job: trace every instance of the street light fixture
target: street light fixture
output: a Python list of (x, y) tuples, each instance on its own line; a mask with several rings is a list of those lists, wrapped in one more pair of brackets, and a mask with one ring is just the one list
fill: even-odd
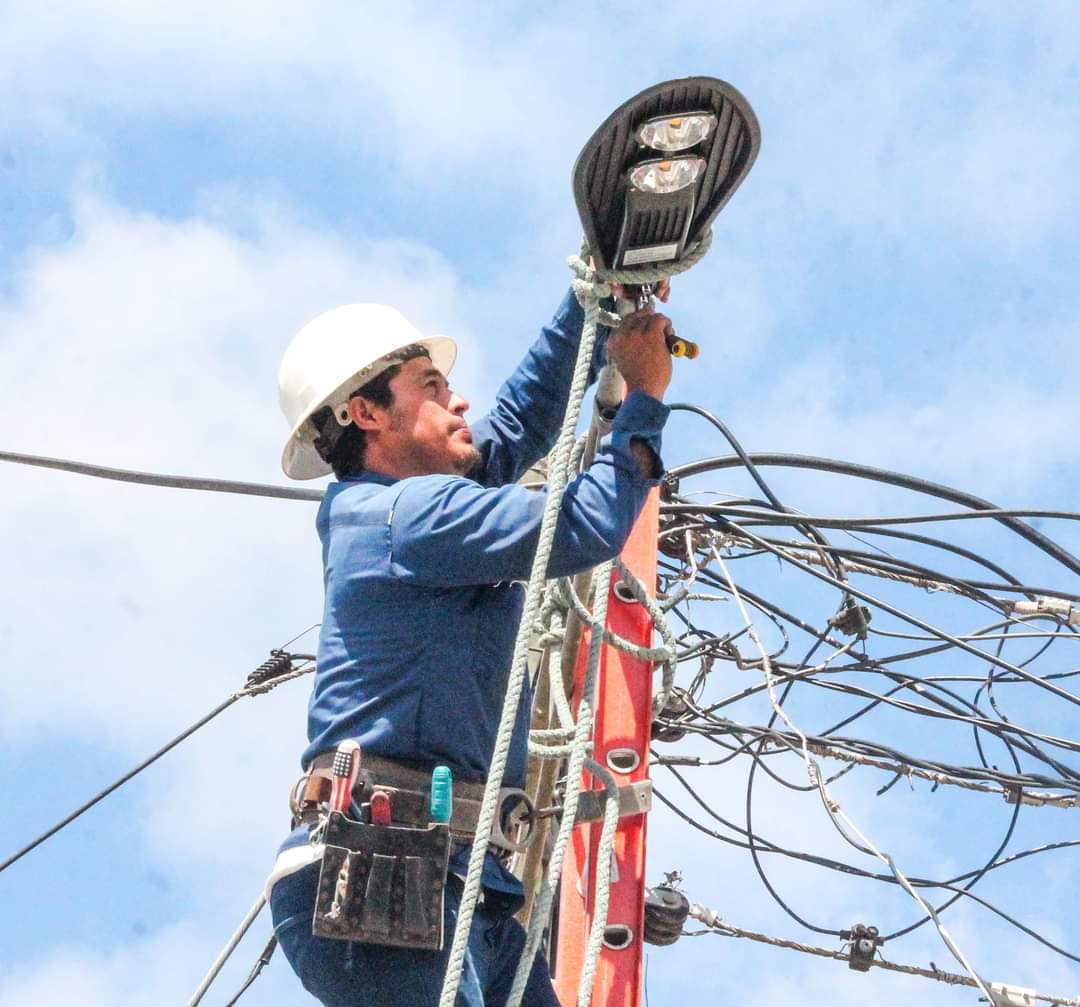
[(572, 177), (575, 199), (594, 261), (599, 268), (626, 268), (679, 262), (687, 247), (693, 245), (734, 192), (752, 166), (760, 144), (760, 127), (748, 101), (729, 83), (710, 77), (689, 77), (653, 85), (616, 109), (590, 138), (575, 163)]

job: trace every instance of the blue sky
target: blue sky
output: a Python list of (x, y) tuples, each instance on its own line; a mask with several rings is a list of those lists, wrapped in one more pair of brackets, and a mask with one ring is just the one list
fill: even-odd
[[(669, 313), (705, 356), (677, 369), (671, 397), (699, 402), (723, 417), (750, 449), (827, 455), (901, 469), (1016, 506), (1075, 507), (1079, 453), (1077, 396), (1080, 26), (1074, 5), (801, 3), (691, 3), (516, 6), (191, 3), (161, 8), (119, 1), (0, 8), (0, 360), (3, 448), (118, 466), (276, 482), (284, 423), (276, 405), (275, 372), (287, 339), (309, 317), (337, 303), (369, 299), (398, 304), (420, 327), (453, 335), (463, 348), (454, 380), (480, 414), (568, 282), (564, 261), (580, 238), (568, 177), (576, 153), (596, 124), (627, 95), (664, 78), (703, 72), (731, 81), (750, 99), (762, 123), (762, 152), (749, 178), (717, 221), (713, 252), (676, 285)], [(318, 620), (322, 597), (311, 506), (128, 487), (4, 466), (1, 614), (0, 771), (10, 783), (0, 851), (2, 856), (236, 689), (266, 652)], [(283, 826), (285, 793), (302, 746), (305, 683), (237, 706), (136, 782), (0, 878), (0, 1003), (152, 1004), (182, 1002), (258, 891)], [(705, 938), (650, 953), (650, 1002), (663, 1007), (689, 991), (776, 1005), (809, 994), (838, 1002), (957, 1004), (969, 993)], [(915, 873), (972, 867), (965, 855), (1003, 814), (972, 799), (873, 798), (880, 776), (854, 777), (844, 802)], [(745, 858), (692, 835), (659, 812), (652, 823), (652, 874), (681, 865), (690, 893), (740, 924), (798, 939), (805, 936), (771, 904)], [(955, 914), (958, 937), (991, 978), (1066, 993), (1080, 987), (1080, 972), (966, 908)], [(1076, 856), (1065, 851), (987, 883), (995, 899), (1068, 943)], [(911, 916), (900, 894), (845, 887), (834, 878), (781, 865), (777, 874), (834, 925)], [(776, 474), (780, 495), (806, 511), (885, 512), (911, 500), (840, 481)], [(820, 808), (763, 791), (763, 817), (776, 834), (833, 849)], [(680, 418), (668, 439), (668, 462), (727, 452), (700, 425)], [(1025, 815), (1029, 844), (1076, 836), (1075, 810)], [(1066, 577), (1008, 541), (986, 540), (1022, 574), (1075, 590)], [(280, 958), (251, 995), (266, 1005), (302, 1002)], [(819, 595), (762, 567), (756, 584), (815, 612)], [(893, 956), (950, 967), (946, 950), (922, 932)], [(716, 803), (740, 817), (742, 780), (717, 775), (708, 785)], [(236, 985), (266, 935), (264, 920), (215, 997)], [(699, 488), (741, 493), (741, 476), (714, 475)], [(1054, 526), (1058, 538), (1080, 552), (1077, 532)]]

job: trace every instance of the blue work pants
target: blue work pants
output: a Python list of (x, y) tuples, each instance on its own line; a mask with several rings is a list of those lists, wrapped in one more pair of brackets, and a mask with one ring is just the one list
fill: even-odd
[[(445, 901), (445, 942), (441, 952), (408, 949), (315, 937), (311, 930), (319, 867), (317, 862), (279, 880), (271, 892), (271, 906), (275, 930), (283, 952), (306, 989), (327, 1007), (437, 1007), (458, 912), (463, 883), (453, 875), (448, 879)], [(454, 1007), (502, 1007), (507, 999), (525, 939), (525, 931), (512, 916), (494, 915), (481, 903), (475, 909), (463, 973)], [(559, 1007), (544, 958), (537, 954), (524, 995), (522, 1007)]]

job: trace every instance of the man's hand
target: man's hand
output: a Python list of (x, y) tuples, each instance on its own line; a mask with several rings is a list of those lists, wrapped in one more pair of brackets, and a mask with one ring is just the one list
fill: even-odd
[(672, 359), (666, 344), (665, 335), (672, 330), (670, 320), (665, 316), (647, 308), (627, 315), (617, 330), (610, 338), (607, 345), (610, 360), (617, 366), (627, 384), (628, 391), (640, 391), (661, 401), (672, 377)]

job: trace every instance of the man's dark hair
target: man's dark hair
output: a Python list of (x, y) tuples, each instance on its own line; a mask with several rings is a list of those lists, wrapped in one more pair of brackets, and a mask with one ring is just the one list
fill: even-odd
[[(318, 432), (313, 444), (321, 457), (332, 467), (335, 476), (338, 480), (360, 475), (364, 469), (366, 434), (354, 422), (344, 427), (339, 424), (330, 406), (324, 406), (311, 415), (311, 421)], [(394, 355), (398, 361), (350, 394), (348, 398), (362, 397), (379, 408), (389, 408), (393, 403), (393, 394), (390, 383), (406, 361), (422, 356), (430, 357), (429, 349), (420, 344), (413, 344)]]

